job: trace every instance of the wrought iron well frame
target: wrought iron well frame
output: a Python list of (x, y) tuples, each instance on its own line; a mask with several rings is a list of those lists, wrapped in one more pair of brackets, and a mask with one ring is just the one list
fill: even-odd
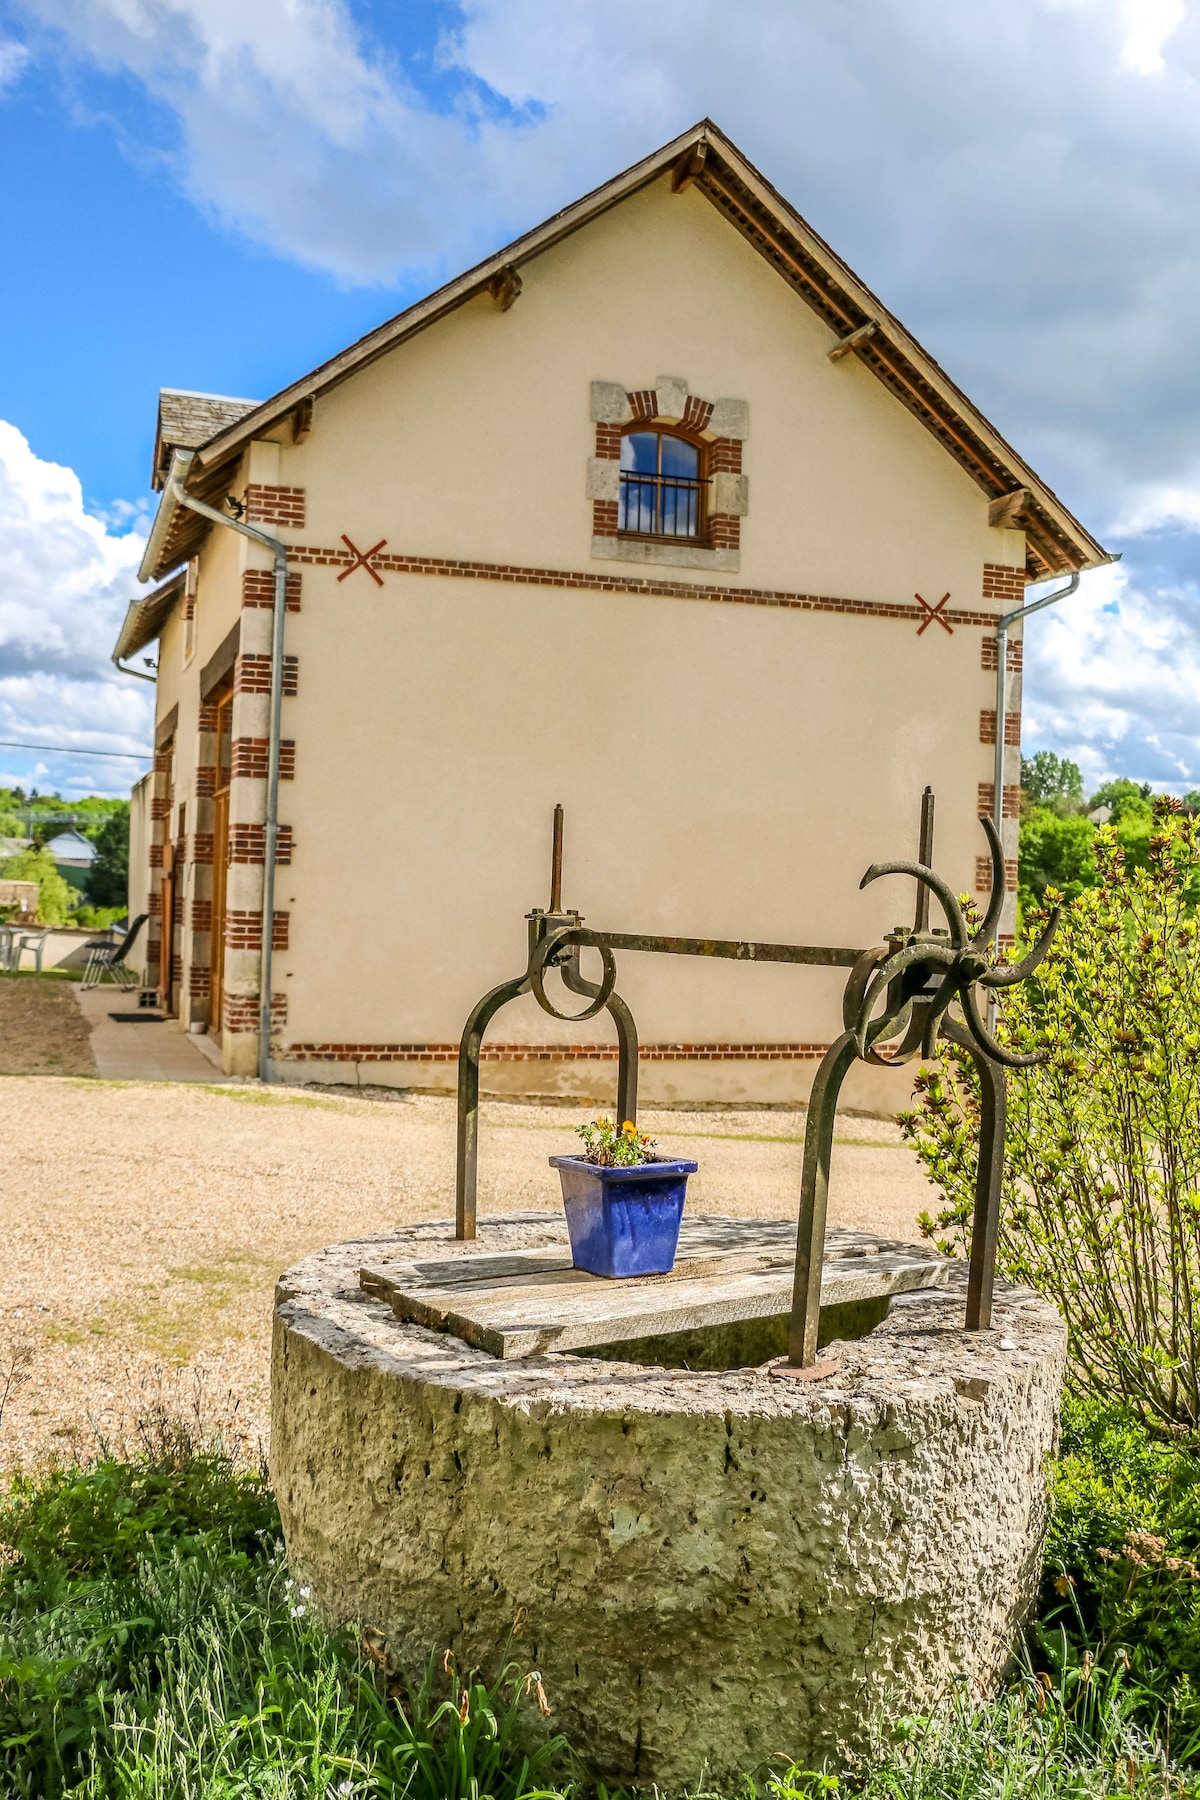
[[(638, 1037), (632, 1011), (616, 990), (616, 950), (850, 969), (843, 1000), (843, 1030), (823, 1055), (808, 1099), (787, 1367), (802, 1373), (815, 1365), (831, 1154), (837, 1102), (846, 1074), (856, 1060), (888, 1068), (933, 1055), (941, 1037), (969, 1053), (980, 1080), (979, 1150), (966, 1304), (967, 1330), (990, 1327), (1003, 1167), (1007, 1094), (1006, 1069), (1040, 1062), (1041, 1054), (1018, 1055), (998, 1043), (985, 1022), (974, 990), (1012, 987), (1032, 974), (1049, 949), (1059, 920), (1056, 908), (1033, 951), (1016, 964), (995, 964), (991, 956), (1004, 898), (1006, 873), (1001, 839), (991, 818), (980, 817), (991, 855), (991, 891), (982, 924), (971, 934), (956, 895), (932, 868), (935, 796), (928, 786), (922, 794), (918, 860), (872, 864), (859, 887), (891, 873), (912, 876), (918, 885), (913, 927), (894, 929), (882, 945), (861, 949), (599, 931), (586, 927), (579, 912), (562, 907), (563, 807), (554, 811), (550, 906), (528, 912), (528, 957), (526, 971), (488, 991), (470, 1012), (459, 1044), (455, 1237), (466, 1240), (476, 1237), (480, 1053), (487, 1026), (502, 1007), (528, 991), (552, 1018), (577, 1023), (608, 1011), (618, 1039), (617, 1117), (624, 1122), (637, 1117)], [(556, 968), (569, 992), (590, 1001), (578, 1014), (559, 1011), (545, 991), (545, 974)], [(585, 978), (579, 961), (583, 948), (598, 950), (603, 968), (600, 983)], [(930, 895), (939, 901), (947, 926), (929, 929)], [(963, 1018), (948, 1014), (956, 1002)]]

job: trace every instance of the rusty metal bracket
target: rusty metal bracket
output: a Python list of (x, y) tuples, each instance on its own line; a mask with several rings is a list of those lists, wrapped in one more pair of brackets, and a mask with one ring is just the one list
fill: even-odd
[[(991, 955), (1006, 890), (1002, 842), (991, 818), (980, 818), (991, 852), (992, 886), (985, 917), (970, 935), (958, 899), (932, 867), (934, 795), (927, 787), (922, 797), (918, 860), (877, 863), (867, 870), (859, 887), (891, 874), (909, 876), (918, 884), (913, 927), (897, 927), (880, 946), (862, 949), (606, 932), (587, 928), (580, 913), (562, 906), (563, 807), (554, 812), (550, 906), (527, 913), (528, 959), (525, 971), (488, 992), (470, 1013), (459, 1045), (456, 1236), (468, 1240), (476, 1236), (480, 1051), (487, 1026), (501, 1007), (528, 991), (552, 1018), (575, 1023), (608, 1011), (618, 1036), (617, 1117), (637, 1120), (638, 1036), (632, 1013), (617, 991), (616, 951), (851, 969), (843, 998), (843, 1031), (825, 1053), (813, 1083), (807, 1113), (787, 1366), (807, 1370), (815, 1366), (831, 1154), (838, 1094), (855, 1060), (890, 1068), (933, 1055), (941, 1038), (965, 1048), (979, 1072), (981, 1091), (980, 1141), (966, 1317), (967, 1329), (986, 1329), (990, 1324), (1003, 1163), (1006, 1104), (1005, 1068), (1032, 1066), (1041, 1054), (1017, 1055), (998, 1043), (987, 1027), (975, 991), (1012, 987), (1034, 972), (1049, 948), (1057, 926), (1057, 910), (1033, 950), (1017, 965), (994, 964)], [(556, 970), (569, 993), (589, 1002), (581, 1011), (563, 1011), (546, 989), (549, 972)], [(582, 974), (579, 952), (586, 947), (601, 954), (601, 979), (593, 982)], [(930, 898), (938, 900), (946, 926), (929, 928)]]

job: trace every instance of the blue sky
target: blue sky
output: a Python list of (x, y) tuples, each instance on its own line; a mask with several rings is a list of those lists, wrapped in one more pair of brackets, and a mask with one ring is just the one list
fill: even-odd
[[(735, 17), (717, 0), (659, 0), (627, 30), (606, 0), (462, 0), (462, 4), (290, 0), (0, 0), (0, 737), (125, 750), (146, 746), (151, 689), (117, 676), (106, 660), (140, 559), (157, 388), (165, 384), (258, 397), (275, 390), (425, 290), (709, 112), (914, 330), (1080, 516), (1125, 558), (1118, 571), (1089, 577), (1076, 601), (1032, 624), (1026, 743), (1074, 755), (1092, 783), (1116, 771), (1180, 791), (1200, 784), (1200, 219), (1200, 0), (743, 0)], [(0, 783), (118, 792), (137, 765), (0, 750)]]

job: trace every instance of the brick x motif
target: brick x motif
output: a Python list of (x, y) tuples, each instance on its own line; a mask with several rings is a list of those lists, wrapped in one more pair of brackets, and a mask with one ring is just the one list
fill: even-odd
[(381, 540), (370, 549), (364, 552), (359, 550), (346, 535), (342, 533), (342, 541), (352, 553), (354, 561), (338, 575), (337, 581), (345, 581), (360, 565), (380, 587), (384, 586), (382, 578), (371, 565), (371, 559), (386, 546), (387, 540)]
[(931, 605), (918, 593), (913, 596), (925, 610), (926, 615), (918, 626), (917, 635), (922, 635), (934, 619), (949, 635), (953, 635), (953, 628), (945, 618), (940, 616), (950, 597), (949, 590), (936, 605)]

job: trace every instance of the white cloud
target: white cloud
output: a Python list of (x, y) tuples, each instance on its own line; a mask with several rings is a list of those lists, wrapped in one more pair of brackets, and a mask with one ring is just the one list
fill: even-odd
[[(114, 751), (144, 751), (150, 737), (153, 689), (117, 672), (109, 659), (128, 601), (139, 589), (135, 577), (145, 541), (141, 532), (113, 533), (104, 522), (85, 511), (80, 483), (74, 471), (38, 458), (17, 428), (0, 420), (0, 739)], [(36, 757), (0, 746), (0, 785), (37, 783), (70, 791), (124, 792), (146, 765), (70, 756)]]
[(1026, 624), (1023, 729), (1026, 750), (1052, 748), (1080, 763), (1088, 788), (1117, 773), (1175, 793), (1200, 787), (1200, 593), (1177, 587), (1144, 591), (1118, 565), (1087, 575), (1077, 593)]
[[(749, 0), (732, 14), (725, 0), (664, 0), (620, 16), (608, 0), (447, 0), (438, 69), (372, 39), (344, 0), (26, 0), (30, 43), (136, 79), (176, 124), (168, 154), (181, 186), (204, 208), (273, 251), (352, 283), (428, 276), (467, 263), (708, 113), (725, 129), (899, 313), (1088, 524), (1128, 538), (1128, 574), (1091, 577), (1078, 598), (1030, 627), (1027, 740), (1074, 753), (1095, 776), (1116, 770), (1176, 784), (1200, 780), (1200, 637), (1193, 622), (1200, 536), (1200, 472), (1195, 461), (1200, 312), (1200, 0), (854, 0)], [(1174, 566), (1161, 567), (1163, 535), (1173, 533)]]
[(0, 95), (16, 84), (28, 63), (29, 55), (25, 47), (14, 39), (0, 38)]
[(1165, 70), (1164, 49), (1169, 39), (1183, 22), (1186, 15), (1185, 0), (1122, 0), (1121, 14), (1125, 35), (1122, 51), (1122, 63), (1127, 68), (1141, 74), (1159, 74)]

